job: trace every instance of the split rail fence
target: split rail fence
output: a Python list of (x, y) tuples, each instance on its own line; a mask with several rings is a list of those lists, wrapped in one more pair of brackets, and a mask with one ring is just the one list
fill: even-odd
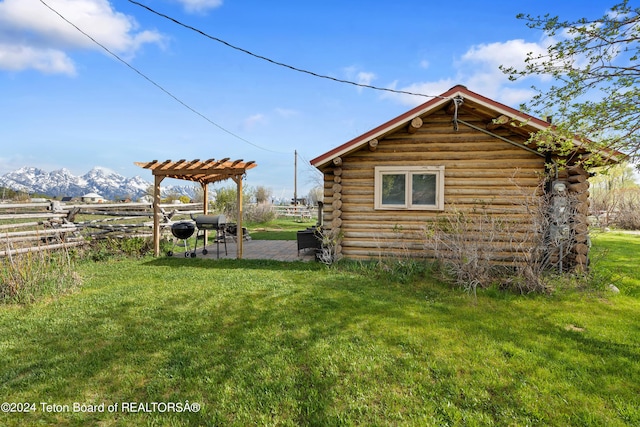
[(302, 221), (302, 220), (311, 219), (315, 214), (315, 210), (306, 206), (282, 205), (284, 206), (273, 205), (272, 209), (275, 213), (277, 217), (284, 218), (293, 218)]
[[(152, 237), (153, 217), (153, 208), (151, 203), (124, 203), (74, 204), (52, 201), (41, 203), (0, 203), (0, 257), (23, 253), (72, 247), (85, 244), (91, 239), (134, 237)], [(160, 205), (163, 216), (161, 227), (167, 228), (174, 221), (182, 218), (189, 219), (190, 215), (203, 212), (202, 202), (189, 204), (170, 204)]]

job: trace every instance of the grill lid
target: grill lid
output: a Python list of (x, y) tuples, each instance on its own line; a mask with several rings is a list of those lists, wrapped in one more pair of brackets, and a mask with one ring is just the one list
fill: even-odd
[(186, 239), (190, 237), (194, 232), (195, 226), (192, 222), (188, 221), (175, 222), (171, 227), (171, 231), (174, 236), (179, 239)]
[(215, 226), (217, 227), (225, 225), (226, 221), (225, 215), (200, 215), (195, 217), (194, 219), (198, 228), (202, 228), (202, 226)]

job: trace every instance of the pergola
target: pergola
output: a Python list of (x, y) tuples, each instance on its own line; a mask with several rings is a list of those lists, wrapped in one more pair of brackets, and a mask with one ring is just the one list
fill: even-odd
[[(161, 198), (160, 191), (160, 184), (164, 178), (172, 178), (191, 181), (200, 183), (203, 189), (203, 213), (208, 215), (208, 184), (225, 180), (230, 178), (237, 184), (237, 258), (241, 260), (243, 251), (242, 206), (242, 179), (246, 171), (258, 165), (253, 161), (245, 162), (241, 159), (232, 161), (227, 157), (219, 160), (211, 159), (202, 161), (198, 159), (190, 161), (184, 159), (176, 161), (166, 160), (162, 162), (155, 160), (148, 162), (134, 162), (134, 164), (145, 169), (150, 169), (154, 177), (154, 197), (153, 201), (154, 219), (153, 232), (155, 257), (160, 255), (160, 220), (161, 216), (160, 205)], [(207, 237), (205, 231), (205, 245)]]

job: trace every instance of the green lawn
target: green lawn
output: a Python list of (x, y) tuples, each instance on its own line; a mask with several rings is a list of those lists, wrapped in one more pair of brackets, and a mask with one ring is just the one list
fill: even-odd
[(283, 218), (279, 219), (276, 219), (268, 223), (252, 224), (250, 223), (246, 226), (253, 240), (296, 240), (296, 234), (298, 230), (303, 230), (309, 227), (316, 225), (317, 221), (315, 220), (310, 220), (300, 221), (289, 218)]
[[(636, 265), (640, 254), (640, 236), (609, 234), (595, 238), (595, 252), (606, 253), (594, 266), (604, 286), (610, 280), (622, 290), (619, 294), (593, 290), (561, 290), (549, 296), (517, 296), (492, 289), (478, 292), (477, 298), (423, 276), (404, 283), (393, 282), (378, 269), (353, 264), (329, 268), (315, 263), (168, 258), (108, 261), (79, 266), (86, 284), (76, 293), (28, 306), (0, 306), (0, 401), (35, 404), (35, 413), (0, 413), (0, 425), (155, 426), (208, 425), (417, 425), (496, 425), (619, 426), (640, 424), (640, 278)], [(199, 403), (199, 412), (168, 412), (168, 403), (183, 405)], [(73, 412), (74, 404), (104, 405), (104, 412)]]

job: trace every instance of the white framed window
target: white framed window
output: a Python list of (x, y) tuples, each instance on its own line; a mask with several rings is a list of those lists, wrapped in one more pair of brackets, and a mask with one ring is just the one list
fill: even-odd
[(375, 166), (374, 188), (375, 194), (374, 209), (402, 210), (444, 210), (444, 186), (445, 166), (409, 166), (405, 167), (389, 166)]

